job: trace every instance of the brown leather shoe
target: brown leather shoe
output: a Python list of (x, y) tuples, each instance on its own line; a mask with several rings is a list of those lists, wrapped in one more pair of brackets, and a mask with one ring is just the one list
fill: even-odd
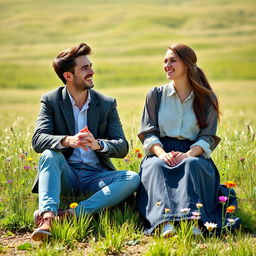
[[(66, 210), (60, 209), (58, 209), (57, 216), (57, 220), (63, 221), (62, 220), (65, 218), (72, 218), (73, 216), (73, 214)], [(34, 212), (34, 221), (36, 228), (39, 224), (40, 220), (41, 217), (39, 209), (35, 211)]]
[(42, 241), (47, 240), (51, 235), (52, 237), (51, 230), (51, 224), (54, 218), (50, 217), (44, 217), (46, 218), (40, 217), (39, 218), (39, 223), (37, 228), (32, 234), (31, 238), (36, 241)]

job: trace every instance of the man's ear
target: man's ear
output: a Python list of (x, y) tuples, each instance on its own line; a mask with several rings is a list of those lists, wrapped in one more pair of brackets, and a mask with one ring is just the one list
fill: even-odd
[(65, 72), (64, 71), (63, 76), (66, 80), (67, 81), (71, 81), (73, 78), (73, 74), (70, 72)]

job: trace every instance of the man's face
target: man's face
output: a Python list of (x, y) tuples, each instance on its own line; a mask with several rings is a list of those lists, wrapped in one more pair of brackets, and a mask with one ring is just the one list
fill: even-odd
[(76, 61), (76, 65), (74, 68), (73, 81), (72, 85), (78, 89), (83, 90), (93, 88), (94, 86), (93, 82), (93, 78), (94, 72), (92, 68), (92, 64), (87, 56), (80, 56), (76, 58), (75, 63)]

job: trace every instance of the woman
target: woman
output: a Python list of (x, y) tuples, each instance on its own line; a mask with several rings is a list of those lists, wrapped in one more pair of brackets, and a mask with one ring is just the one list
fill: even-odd
[[(141, 130), (138, 135), (143, 144), (146, 155), (141, 164), (141, 183), (137, 197), (137, 205), (140, 213), (145, 221), (146, 233), (149, 234), (162, 223), (162, 237), (176, 232), (172, 222), (180, 220), (198, 218), (198, 213), (202, 222), (213, 222), (220, 228), (222, 224), (222, 206), (218, 201), (220, 190), (220, 180), (218, 171), (210, 157), (211, 152), (215, 149), (221, 139), (216, 136), (216, 132), (219, 115), (218, 101), (202, 70), (196, 64), (197, 58), (193, 50), (185, 45), (177, 44), (168, 48), (164, 60), (164, 70), (168, 79), (173, 81), (166, 85), (152, 89), (147, 96), (141, 123)], [(194, 233), (200, 233), (199, 228), (193, 228)]]

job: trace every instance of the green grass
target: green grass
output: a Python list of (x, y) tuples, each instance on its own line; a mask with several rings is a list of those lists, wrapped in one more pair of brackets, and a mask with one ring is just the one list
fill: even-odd
[[(254, 99), (256, 91), (255, 81), (215, 81), (212, 85), (219, 97), (222, 113), (218, 133), (222, 140), (213, 154), (213, 158), (219, 170), (222, 182), (229, 180), (235, 181), (239, 185), (235, 188), (239, 201), (239, 209), (236, 215), (242, 218), (243, 222), (242, 229), (235, 234), (228, 234), (222, 237), (193, 237), (185, 222), (178, 231), (177, 236), (166, 240), (158, 237), (143, 237), (141, 229), (141, 221), (135, 208), (131, 206), (104, 211), (91, 219), (86, 219), (76, 222), (57, 223), (53, 239), (39, 247), (35, 245), (26, 250), (26, 255), (75, 255), (103, 255), (112, 254), (141, 255), (227, 255), (254, 255), (256, 251), (255, 235), (256, 231), (256, 202), (255, 147), (256, 149), (255, 130), (256, 121), (255, 116), (256, 103)], [(6, 199), (0, 201), (0, 230), (12, 231), (27, 230), (32, 230), (32, 214), (37, 205), (37, 197), (29, 193), (36, 173), (36, 166), (39, 155), (32, 150), (30, 143), (36, 117), (38, 112), (40, 96), (46, 89), (35, 90), (21, 89), (0, 89), (0, 117), (2, 125), (0, 131), (1, 140), (0, 147), (0, 197)], [(142, 148), (136, 136), (139, 128), (139, 124), (146, 93), (153, 85), (138, 87), (126, 87), (104, 88), (99, 91), (117, 98), (118, 108), (124, 129), (131, 146), (129, 154), (126, 159), (114, 160), (115, 165), (119, 169), (139, 170), (140, 161), (134, 152), (135, 148)], [(1, 251), (6, 252), (6, 248), (0, 246)], [(11, 184), (6, 183), (7, 180), (14, 180)], [(25, 159), (20, 158), (22, 154), (26, 154)], [(31, 166), (27, 171), (24, 166)], [(66, 201), (66, 207), (71, 202)]]
[[(1, 52), (0, 59), (0, 137), (0, 231), (7, 235), (15, 231), (32, 230), (32, 214), (37, 205), (37, 196), (30, 194), (39, 155), (31, 149), (31, 138), (39, 108), (40, 95), (62, 84), (54, 73), (51, 64), (56, 55), (62, 50), (83, 41), (89, 44), (93, 50), (92, 59), (95, 71), (95, 88), (117, 99), (118, 108), (125, 132), (131, 146), (126, 161), (114, 159), (115, 166), (119, 169), (139, 170), (140, 161), (134, 152), (134, 148), (142, 148), (137, 136), (145, 95), (150, 88), (167, 82), (162, 69), (162, 61), (166, 48), (173, 43), (186, 43), (194, 48), (198, 56), (198, 66), (202, 67), (219, 97), (222, 114), (217, 134), (223, 139), (213, 154), (213, 158), (220, 172), (222, 182), (233, 180), (238, 184), (236, 190), (239, 201), (239, 208), (237, 215), (243, 219), (242, 229), (233, 235), (229, 234), (223, 237), (194, 238), (185, 226), (178, 230), (178, 235), (166, 240), (158, 237), (143, 237), (141, 230), (141, 221), (133, 206), (107, 210), (96, 216), (76, 222), (56, 223), (54, 239), (40, 246), (21, 243), (17, 249), (28, 255), (147, 255), (256, 255), (256, 211), (255, 138), (256, 120), (255, 116), (256, 104), (255, 100), (256, 38), (256, 2), (252, 0), (218, 0), (214, 1), (194, 0), (130, 0), (75, 0), (71, 2), (66, 0), (44, 1), (34, 0), (1, 0), (0, 5), (1, 12), (0, 21), (1, 28), (0, 41)], [(9, 249), (2, 245), (0, 237), (0, 253), (8, 253)], [(30, 169), (23, 168), (30, 165)]]
[(198, 54), (198, 64), (206, 70), (210, 79), (219, 80), (254, 80), (256, 76), (254, 71), (256, 67), (256, 48), (255, 44), (256, 36), (256, 18), (255, 13), (256, 3), (252, 0), (229, 0), (207, 1), (202, 0), (172, 1), (141, 0), (137, 1), (112, 0), (106, 1), (76, 0), (72, 2), (65, 0), (58, 0), (54, 1), (46, 0), (42, 2), (30, 0), (23, 1), (17, 0), (3, 0), (0, 4), (2, 12), (0, 19), (1, 28), (0, 41), (1, 50), (0, 63), (0, 88), (48, 88), (62, 83), (53, 72), (51, 64), (56, 55), (62, 50), (84, 41), (91, 45), (94, 53), (91, 57), (94, 63), (96, 74), (95, 78), (98, 86), (102, 88), (147, 85), (153, 83), (163, 82), (162, 61), (167, 46), (175, 42), (184, 43), (192, 46)]

